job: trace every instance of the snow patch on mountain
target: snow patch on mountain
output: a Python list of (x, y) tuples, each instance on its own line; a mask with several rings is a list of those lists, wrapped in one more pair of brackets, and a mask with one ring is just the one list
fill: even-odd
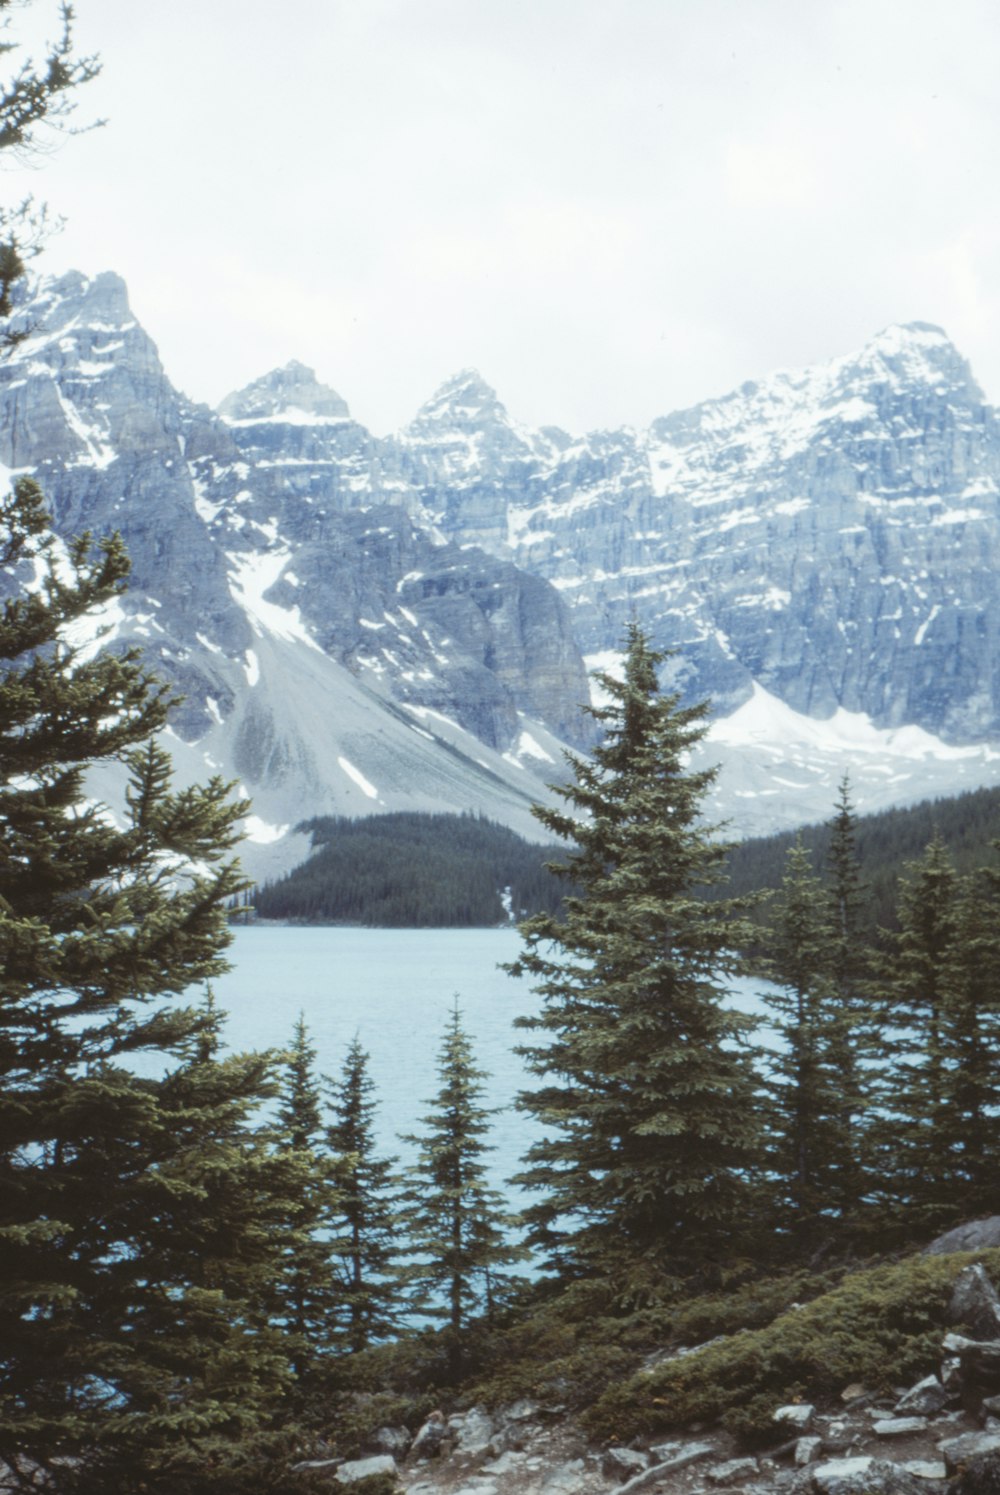
[(951, 745), (918, 727), (877, 728), (866, 715), (840, 708), (825, 720), (797, 713), (755, 682), (751, 698), (728, 717), (715, 720), (692, 756), (693, 767), (716, 767), (719, 773), (709, 796), (710, 815), (727, 823), (727, 831), (741, 839), (830, 818), (840, 781), (848, 775), (855, 804), (861, 814), (1000, 784), (1000, 748), (987, 744)]

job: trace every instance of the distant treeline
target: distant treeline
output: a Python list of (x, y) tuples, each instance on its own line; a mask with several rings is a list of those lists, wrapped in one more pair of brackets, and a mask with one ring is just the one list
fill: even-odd
[(307, 861), (279, 881), (260, 888), (255, 900), (259, 917), (318, 923), (341, 923), (388, 927), (496, 926), (508, 920), (508, 907), (515, 920), (541, 910), (557, 912), (563, 891), (560, 882), (544, 869), (546, 861), (560, 858), (558, 848), (530, 843), (503, 825), (469, 814), (460, 815), (402, 812), (357, 819), (318, 817), (299, 827), (312, 835), (314, 851)]
[[(907, 863), (918, 861), (936, 833), (946, 845), (957, 872), (963, 873), (992, 860), (990, 843), (1000, 839), (1000, 788), (984, 788), (952, 797), (857, 817), (856, 826), (856, 851), (865, 887), (864, 921), (866, 937), (880, 944), (876, 931), (898, 929), (896, 913), (897, 883)], [(799, 836), (818, 875), (826, 870), (831, 840), (831, 826), (827, 823), (742, 842), (734, 847), (727, 863), (728, 882), (717, 891), (723, 896), (736, 896), (780, 886), (787, 867), (787, 852)]]
[[(539, 910), (557, 912), (566, 886), (545, 870), (545, 862), (562, 859), (559, 846), (533, 844), (502, 825), (477, 816), (402, 812), (358, 819), (317, 817), (300, 827), (312, 835), (314, 853), (288, 876), (259, 890), (254, 900), (259, 917), (318, 923), (345, 923), (387, 927), (497, 926), (509, 917), (501, 894), (510, 889), (509, 906), (516, 920)], [(990, 860), (990, 843), (1000, 838), (1000, 789), (987, 788), (857, 818), (857, 855), (866, 887), (865, 935), (878, 944), (878, 929), (896, 930), (896, 887), (907, 863), (918, 861), (936, 832), (944, 840), (959, 874)], [(715, 891), (728, 897), (781, 887), (789, 849), (800, 836), (818, 874), (826, 868), (831, 836), (829, 823), (737, 843), (727, 863), (728, 881)]]

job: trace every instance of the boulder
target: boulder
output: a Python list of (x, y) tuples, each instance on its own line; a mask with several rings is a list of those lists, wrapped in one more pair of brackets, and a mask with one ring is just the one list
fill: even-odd
[(502, 1409), (499, 1416), (502, 1423), (535, 1421), (539, 1416), (541, 1410), (538, 1402), (528, 1398), (521, 1398)]
[(984, 1454), (994, 1454), (1000, 1459), (1000, 1434), (984, 1432), (971, 1432), (952, 1438), (942, 1440), (938, 1446), (949, 1474), (960, 1472), (972, 1459)]
[(945, 1407), (950, 1399), (950, 1393), (936, 1376), (930, 1375), (914, 1385), (896, 1404), (894, 1411), (897, 1416), (925, 1416), (932, 1415)]
[(664, 1461), (655, 1463), (620, 1486), (617, 1495), (631, 1495), (635, 1492), (657, 1483), (664, 1477), (708, 1457), (716, 1451), (712, 1444), (705, 1443), (692, 1443), (682, 1446), (677, 1452)]
[(946, 1314), (947, 1323), (966, 1326), (976, 1339), (987, 1341), (1000, 1338), (1000, 1300), (995, 1289), (984, 1268), (979, 1263), (963, 1268), (956, 1279)]
[(831, 1422), (823, 1434), (822, 1440), (824, 1451), (833, 1454), (847, 1453), (854, 1439), (853, 1425), (841, 1420), (836, 1420)]
[(964, 1465), (952, 1488), (954, 1495), (1000, 1495), (1000, 1454), (990, 1451), (970, 1457)]
[(794, 1463), (800, 1467), (809, 1465), (818, 1459), (823, 1449), (823, 1441), (820, 1437), (812, 1435), (799, 1438), (794, 1448)]
[(959, 1359), (961, 1381), (966, 1383), (971, 1382), (979, 1385), (1000, 1386), (1000, 1340), (978, 1341), (955, 1334), (948, 1334), (942, 1342), (946, 1357)]
[(818, 1465), (811, 1472), (812, 1489), (819, 1495), (927, 1495), (919, 1479), (898, 1464), (866, 1457), (841, 1459)]
[(942, 1461), (924, 1460), (907, 1460), (902, 1462), (901, 1466), (908, 1473), (925, 1480), (944, 1480), (947, 1476), (946, 1466)]
[(373, 1476), (387, 1476), (396, 1477), (398, 1472), (394, 1459), (388, 1455), (380, 1455), (344, 1463), (334, 1473), (334, 1480), (341, 1485), (349, 1486)]
[(705, 1473), (706, 1482), (715, 1485), (726, 1485), (755, 1476), (759, 1471), (757, 1460), (751, 1457), (744, 1457), (729, 1460), (708, 1469)]
[(1000, 1246), (1000, 1214), (964, 1224), (940, 1236), (924, 1249), (924, 1254), (938, 1255)]
[(622, 1481), (626, 1481), (648, 1468), (650, 1463), (649, 1455), (639, 1450), (617, 1446), (606, 1449), (601, 1464), (602, 1471), (607, 1478)]
[(803, 1432), (807, 1429), (815, 1413), (815, 1407), (807, 1403), (795, 1403), (779, 1407), (773, 1414), (774, 1421), (785, 1426), (792, 1432), (798, 1431)]
[(457, 1446), (462, 1453), (471, 1454), (485, 1450), (490, 1444), (495, 1432), (495, 1422), (483, 1406), (475, 1406), (462, 1416), (448, 1419), (455, 1437)]
[(899, 1437), (922, 1433), (926, 1431), (927, 1423), (925, 1418), (917, 1416), (909, 1417), (896, 1417), (874, 1421), (872, 1430), (878, 1437), (887, 1438)]

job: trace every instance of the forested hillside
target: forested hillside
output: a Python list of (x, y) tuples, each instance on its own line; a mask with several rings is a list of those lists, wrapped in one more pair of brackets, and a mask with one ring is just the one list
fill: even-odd
[(280, 881), (262, 888), (255, 901), (259, 917), (321, 923), (346, 923), (388, 927), (437, 927), (492, 926), (544, 910), (554, 913), (560, 905), (561, 889), (544, 865), (557, 850), (528, 842), (502, 825), (477, 816), (401, 812), (357, 820), (323, 817), (306, 822), (302, 828), (312, 833), (314, 853), (306, 862)]
[[(898, 883), (908, 863), (918, 862), (936, 835), (947, 848), (956, 871), (961, 874), (994, 859), (990, 845), (1000, 838), (1000, 789), (984, 788), (954, 796), (856, 818), (856, 852), (866, 891), (861, 926), (867, 938), (878, 939), (877, 931), (898, 928), (896, 909)], [(830, 822), (736, 844), (728, 858), (726, 896), (739, 896), (781, 886), (789, 851), (799, 839), (818, 872), (829, 862), (832, 830)]]
[[(488, 926), (559, 908), (563, 889), (545, 868), (546, 862), (563, 857), (560, 848), (530, 843), (496, 822), (473, 816), (400, 813), (358, 819), (318, 817), (303, 824), (313, 837), (314, 855), (285, 878), (259, 889), (254, 901), (259, 917), (307, 922), (351, 923), (384, 927)], [(857, 854), (867, 892), (862, 925), (867, 937), (876, 939), (878, 929), (895, 930), (897, 885), (907, 863), (918, 861), (935, 835), (940, 837), (960, 874), (990, 860), (992, 840), (1000, 839), (1000, 789), (980, 789), (952, 797), (857, 817)], [(799, 839), (818, 872), (828, 864), (832, 834), (829, 822), (735, 844), (728, 857), (725, 896), (741, 896), (780, 887), (790, 849)]]

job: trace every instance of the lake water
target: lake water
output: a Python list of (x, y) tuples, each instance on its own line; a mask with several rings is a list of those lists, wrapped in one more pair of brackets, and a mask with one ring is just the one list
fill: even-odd
[[(484, 1103), (499, 1110), (493, 1118), (491, 1176), (498, 1186), (517, 1170), (522, 1153), (540, 1131), (533, 1119), (513, 1108), (516, 1092), (533, 1084), (513, 1047), (526, 1036), (513, 1029), (514, 1018), (538, 1010), (538, 1000), (527, 981), (514, 980), (498, 967), (518, 955), (522, 945), (514, 928), (404, 930), (266, 925), (238, 926), (229, 954), (234, 969), (213, 983), (218, 1004), (228, 1015), (224, 1038), (231, 1050), (286, 1048), (301, 1011), (317, 1053), (318, 1072), (339, 1077), (347, 1046), (356, 1034), (368, 1053), (379, 1106), (376, 1122), (382, 1152), (409, 1158), (412, 1149), (398, 1141), (398, 1133), (424, 1130), (419, 1123), (439, 1085), (436, 1070), (437, 1057), (456, 994), (478, 1067), (487, 1072)], [(750, 1012), (761, 1010), (755, 996), (761, 982), (733, 982), (735, 1004)]]

